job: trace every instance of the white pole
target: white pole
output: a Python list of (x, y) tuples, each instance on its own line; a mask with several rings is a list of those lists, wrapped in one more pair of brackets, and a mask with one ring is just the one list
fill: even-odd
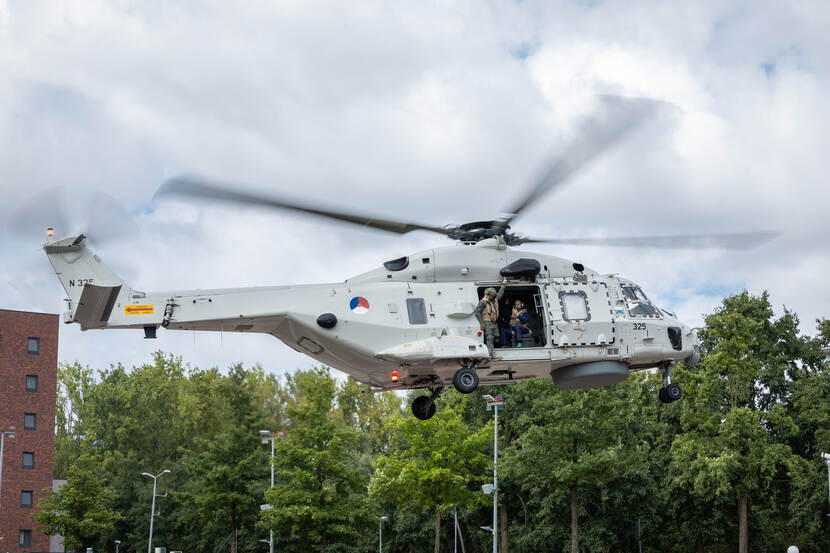
[(150, 525), (148, 543), (148, 553), (152, 553), (152, 546), (153, 526), (155, 505), (157, 478), (166, 473), (170, 472), (169, 470), (165, 469), (155, 476), (145, 472), (142, 475), (150, 477), (153, 479), (153, 495), (151, 503), (151, 508)]
[(498, 509), (497, 505), (498, 489), (497, 471), (498, 451), (498, 414), (499, 406), (494, 404), (495, 417), (494, 440), (494, 468), (493, 483), (494, 487), (493, 494), (493, 553), (498, 553), (498, 540), (497, 523)]
[[(274, 438), (272, 435), (271, 440), (271, 469), (270, 473), (271, 479), (270, 483), (272, 489), (274, 486), (274, 451), (275, 453), (274, 444)], [(269, 553), (273, 553), (274, 551), (273, 529), (269, 529)]]
[(379, 520), (379, 553), (382, 553), (382, 523), (383, 521), (381, 517)]
[[(830, 502), (830, 457), (825, 457), (825, 461), (828, 469), (828, 496)], [(0, 457), (0, 461), (2, 459), (1, 455)]]
[(156, 493), (156, 489), (157, 477), (150, 475), (153, 479), (153, 493), (151, 505), (151, 512), (149, 533), (148, 546), (148, 553), (152, 553), (152, 543), (153, 529), (154, 509)]
[(2, 491), (2, 469), (3, 465), (4, 443), (6, 433), (0, 430), (0, 505), (1, 507)]
[(458, 553), (458, 512), (457, 514), (454, 507), (452, 513), (453, 522), (452, 547), (452, 553)]

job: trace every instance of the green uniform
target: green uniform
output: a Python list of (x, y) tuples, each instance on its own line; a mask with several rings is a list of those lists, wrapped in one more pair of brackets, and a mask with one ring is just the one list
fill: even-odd
[(502, 286), (499, 290), (494, 298), (485, 294), (485, 295), (479, 303), (475, 311), (475, 315), (480, 324), (480, 326), (484, 333), (485, 342), (492, 357), (493, 354), (495, 338), (498, 334), (498, 326), (499, 308), (498, 303), (503, 296), (505, 288)]

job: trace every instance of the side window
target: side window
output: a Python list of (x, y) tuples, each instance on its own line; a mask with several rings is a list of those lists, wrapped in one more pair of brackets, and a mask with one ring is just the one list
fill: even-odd
[(569, 321), (586, 321), (590, 320), (590, 314), (587, 303), (587, 298), (585, 292), (560, 292), (559, 296), (564, 318)]
[(400, 271), (406, 269), (409, 265), (409, 257), (402, 257), (390, 261), (384, 262), (383, 265), (387, 270), (392, 271)]
[(39, 338), (35, 337), (28, 337), (27, 348), (28, 353), (33, 354), (39, 354)]
[(409, 322), (411, 324), (427, 324), (427, 315), (424, 298), (407, 298), (406, 302), (407, 306)]
[(26, 375), (26, 391), (37, 391), (38, 387), (38, 379), (37, 375)]

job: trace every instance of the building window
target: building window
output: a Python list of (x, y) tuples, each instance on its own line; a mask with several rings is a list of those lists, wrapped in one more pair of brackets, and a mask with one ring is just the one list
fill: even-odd
[(406, 301), (408, 313), (408, 316), (410, 324), (427, 324), (427, 315), (424, 298), (407, 298)]
[(33, 507), (33, 490), (21, 490), (21, 507)]
[(26, 375), (26, 391), (37, 391), (38, 387), (38, 375)]
[(19, 545), (22, 546), (30, 547), (31, 545), (32, 531), (27, 529), (28, 530), (20, 530), (19, 539)]
[(36, 429), (36, 414), (32, 413), (24, 413), (24, 429)]
[(34, 452), (23, 452), (22, 461), (22, 468), (26, 469), (30, 469), (34, 468), (34, 456), (35, 456)]
[(39, 354), (39, 338), (35, 337), (29, 337), (28, 340), (27, 349), (28, 353), (33, 354)]

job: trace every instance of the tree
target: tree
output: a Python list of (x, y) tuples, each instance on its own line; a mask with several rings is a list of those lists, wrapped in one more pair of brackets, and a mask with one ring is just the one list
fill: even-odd
[[(570, 515), (570, 551), (579, 552), (580, 534), (579, 513), (586, 510), (578, 503), (581, 494), (586, 501), (598, 498), (603, 519), (615, 510), (607, 506), (610, 497), (604, 486), (630, 476), (647, 464), (649, 448), (636, 408), (643, 399), (635, 397), (640, 384), (635, 378), (628, 382), (611, 387), (578, 391), (556, 390), (550, 382), (527, 383), (537, 396), (528, 411), (520, 415), (517, 424), (520, 435), (505, 453), (505, 478), (517, 483), (537, 512), (553, 515), (564, 506), (561, 501), (565, 499)], [(526, 528), (522, 542), (542, 547), (551, 541), (565, 537), (552, 533), (549, 525)], [(604, 548), (611, 532), (606, 526), (593, 524), (590, 540), (592, 548)]]
[(706, 318), (707, 327), (702, 334), (703, 359), (699, 369), (677, 376), (684, 379), (686, 392), (681, 408), (681, 432), (672, 443), (672, 470), (675, 474), (674, 485), (698, 498), (732, 499), (737, 513), (739, 553), (748, 553), (750, 501), (772, 497), (774, 482), (790, 478), (799, 472), (799, 460), (786, 441), (798, 429), (785, 407), (793, 385), (807, 373), (802, 359), (809, 348), (808, 342), (798, 336), (798, 318), (787, 311), (775, 321), (766, 293), (756, 298), (744, 292), (725, 299), (721, 308)]
[(92, 370), (77, 363), (59, 365), (57, 373), (56, 424), (55, 454), (54, 458), (53, 471), (55, 478), (61, 478), (66, 477), (74, 460), (82, 454), (83, 448), (82, 442), (86, 432), (84, 424), (89, 415), (87, 402), (89, 394), (94, 387)]
[(110, 507), (115, 495), (114, 491), (103, 482), (98, 470), (99, 460), (88, 455), (75, 460), (65, 485), (38, 503), (38, 512), (33, 516), (46, 534), (53, 535), (63, 535), (65, 546), (68, 550), (79, 550), (89, 547), (98, 547), (102, 545), (101, 536), (113, 528), (116, 522), (124, 518)]
[(262, 493), (267, 467), (264, 451), (260, 446), (257, 433), (260, 420), (254, 407), (255, 403), (254, 396), (248, 386), (247, 376), (240, 364), (232, 367), (227, 378), (222, 380), (221, 395), (227, 402), (224, 411), (224, 427), (215, 437), (201, 442), (202, 451), (185, 461), (194, 479), (186, 496), (194, 501), (202, 524), (209, 520), (213, 528), (221, 534), (230, 533), (230, 553), (237, 553), (239, 532), (242, 527), (253, 528), (259, 509), (257, 498)]
[(307, 551), (312, 545), (324, 553), (332, 543), (349, 544), (359, 540), (370, 520), (370, 513), (366, 493), (366, 477), (358, 468), (357, 460), (358, 432), (337, 422), (334, 412), (335, 382), (326, 369), (314, 369), (296, 373), (287, 380), (294, 397), (294, 404), (288, 407), (289, 425), (286, 436), (275, 444), (275, 486), (266, 493), (267, 501), (272, 507), (261, 514), (264, 527), (273, 529), (279, 539), (300, 544), (299, 551)]
[(486, 469), (491, 459), (486, 453), (493, 430), (491, 424), (475, 430), (466, 425), (457, 411), (444, 405), (430, 420), (420, 421), (409, 415), (399, 415), (390, 420), (388, 424), (392, 442), (389, 453), (378, 458), (375, 465), (376, 469), (369, 490), (370, 496), (376, 499), (389, 502), (404, 508), (414, 504), (421, 508), (434, 510), (435, 520), (434, 553), (438, 553), (440, 549), (440, 524), (442, 511), (453, 506), (473, 505), (480, 497), (479, 484), (487, 480)]

